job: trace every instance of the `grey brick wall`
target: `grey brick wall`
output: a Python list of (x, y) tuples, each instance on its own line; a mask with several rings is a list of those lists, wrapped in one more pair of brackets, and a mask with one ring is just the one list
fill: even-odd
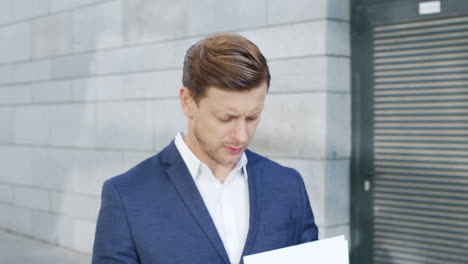
[(301, 0), (285, 1), (277, 0), (201, 1), (181, 0), (165, 1), (143, 0), (2, 0), (0, 4), (0, 172), (0, 227), (84, 252), (91, 252), (95, 226), (100, 200), (100, 190), (104, 180), (123, 172), (141, 160), (159, 151), (180, 131), (185, 130), (186, 122), (178, 103), (178, 89), (181, 85), (181, 69), (183, 56), (187, 48), (198, 39), (213, 33), (226, 31), (240, 33), (257, 43), (269, 61), (273, 77), (264, 115), (252, 149), (299, 170), (305, 179), (322, 237), (349, 233), (350, 89), (349, 0)]

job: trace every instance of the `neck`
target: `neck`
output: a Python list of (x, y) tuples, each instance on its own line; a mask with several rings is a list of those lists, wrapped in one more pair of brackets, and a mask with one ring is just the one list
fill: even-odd
[(226, 166), (217, 162), (208, 156), (202, 149), (199, 143), (196, 138), (193, 134), (190, 132), (183, 136), (183, 139), (188, 147), (192, 152), (200, 161), (208, 166), (212, 172), (215, 177), (222, 183), (224, 183), (227, 177), (233, 168), (234, 168), (235, 164)]

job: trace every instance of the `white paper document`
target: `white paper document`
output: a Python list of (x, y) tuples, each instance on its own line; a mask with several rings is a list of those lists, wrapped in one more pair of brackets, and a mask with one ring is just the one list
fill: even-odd
[(349, 264), (348, 242), (343, 236), (336, 237), (297, 245), (247, 256), (244, 257), (244, 264), (310, 264)]

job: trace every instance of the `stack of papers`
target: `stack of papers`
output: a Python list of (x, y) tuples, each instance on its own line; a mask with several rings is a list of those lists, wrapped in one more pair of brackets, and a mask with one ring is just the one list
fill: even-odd
[(349, 264), (349, 258), (348, 243), (343, 236), (337, 236), (339, 237), (330, 238), (279, 249), (256, 254), (247, 256), (244, 257), (244, 264), (284, 264), (286, 263), (291, 264), (308, 264), (312, 263), (317, 264)]

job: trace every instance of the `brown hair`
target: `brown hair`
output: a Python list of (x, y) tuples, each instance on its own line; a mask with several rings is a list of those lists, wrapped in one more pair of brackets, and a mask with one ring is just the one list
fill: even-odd
[(271, 78), (266, 60), (256, 45), (244, 37), (234, 34), (218, 34), (202, 39), (188, 49), (184, 60), (183, 75), (183, 85), (191, 91), (196, 102), (204, 95), (206, 89), (212, 86), (226, 90), (235, 90), (240, 91), (253, 89), (265, 82), (269, 88)]

